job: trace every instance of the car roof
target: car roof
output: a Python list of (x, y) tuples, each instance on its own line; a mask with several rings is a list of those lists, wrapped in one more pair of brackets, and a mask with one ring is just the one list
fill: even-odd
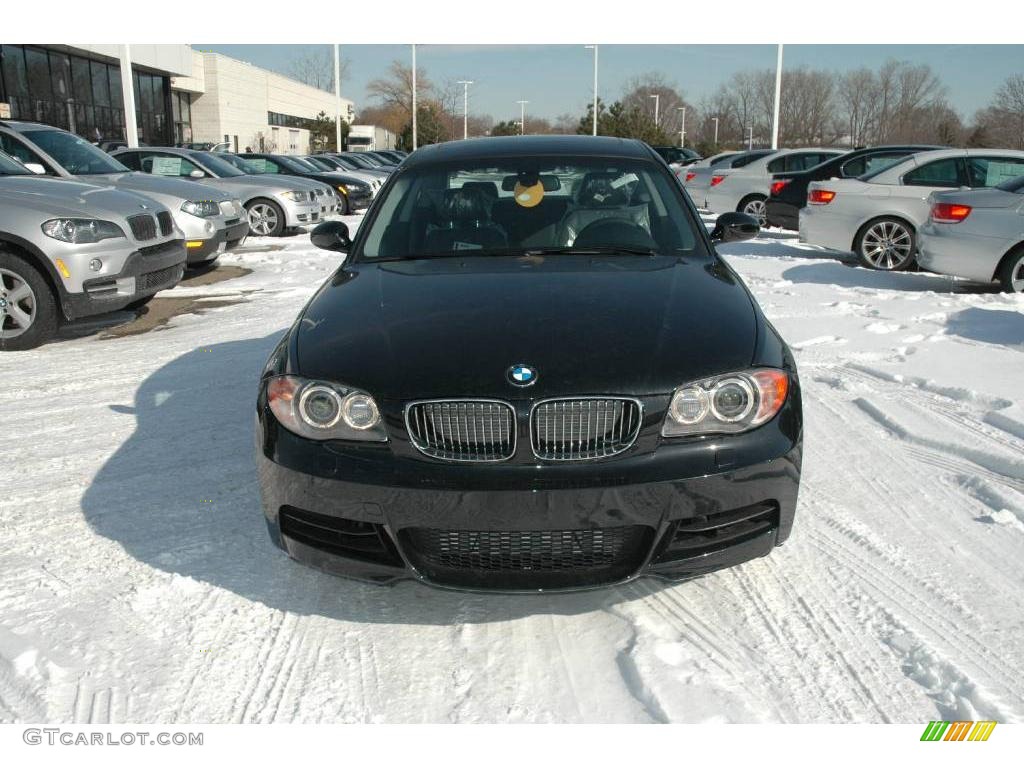
[(896, 163), (886, 167), (873, 174), (868, 174), (859, 178), (870, 183), (890, 184), (910, 170), (933, 161), (953, 157), (961, 157), (986, 156), (994, 154), (1024, 159), (1024, 151), (1008, 149), (974, 148), (949, 148), (936, 150), (919, 152), (910, 155)]
[(47, 129), (64, 131), (65, 130), (51, 125), (35, 122), (16, 120), (1, 120), (0, 125), (15, 131), (20, 132), (27, 130)]
[(535, 135), (531, 136), (491, 137), (453, 141), (421, 147), (403, 161), (403, 168), (411, 168), (421, 164), (445, 163), (452, 161), (472, 161), (498, 157), (528, 157), (542, 155), (562, 155), (653, 159), (653, 152), (646, 144), (634, 139), (569, 135)]

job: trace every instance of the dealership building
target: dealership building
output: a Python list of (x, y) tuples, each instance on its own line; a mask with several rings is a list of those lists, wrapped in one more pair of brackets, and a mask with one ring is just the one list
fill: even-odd
[[(228, 142), (231, 149), (300, 154), (309, 152), (309, 132), (304, 126), (322, 112), (331, 117), (336, 111), (335, 95), (220, 54), (196, 50), (187, 45), (132, 45), (130, 49), (138, 141), (153, 146), (205, 142)], [(41, 122), (63, 128), (94, 141), (126, 138), (119, 45), (4, 45), (0, 45), (0, 117)], [(352, 100), (341, 99), (342, 116), (350, 122), (355, 114)]]

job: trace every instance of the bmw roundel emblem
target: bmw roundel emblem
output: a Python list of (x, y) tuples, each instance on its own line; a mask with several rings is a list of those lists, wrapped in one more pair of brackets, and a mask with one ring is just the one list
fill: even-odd
[(536, 369), (530, 366), (523, 364), (517, 364), (510, 367), (507, 372), (507, 377), (510, 383), (516, 386), (525, 387), (534, 384), (538, 375)]

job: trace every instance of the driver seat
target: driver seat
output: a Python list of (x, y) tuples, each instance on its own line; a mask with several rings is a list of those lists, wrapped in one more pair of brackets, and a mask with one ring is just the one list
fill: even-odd
[(441, 205), (440, 222), (429, 229), (424, 244), (424, 250), (428, 253), (446, 253), (462, 251), (488, 250), (507, 247), (508, 243), (505, 231), (491, 219), (492, 199), (479, 188), (465, 187), (446, 191)]
[[(579, 233), (589, 225), (601, 220), (616, 218), (628, 218), (627, 213), (631, 197), (628, 184), (612, 184), (623, 174), (611, 172), (591, 172), (584, 176), (575, 195), (575, 204), (563, 217), (558, 230), (558, 244), (568, 246), (573, 245)], [(623, 211), (622, 215), (615, 215), (619, 211)]]

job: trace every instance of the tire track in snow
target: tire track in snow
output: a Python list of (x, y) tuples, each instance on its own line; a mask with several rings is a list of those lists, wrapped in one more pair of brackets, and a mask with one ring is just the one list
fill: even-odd
[(930, 640), (936, 644), (946, 646), (955, 658), (968, 660), (989, 679), (1003, 681), (1009, 691), (1017, 698), (1024, 697), (1021, 683), (1024, 678), (1024, 670), (1004, 661), (1000, 654), (989, 650), (990, 642), (982, 639), (969, 629), (969, 625), (947, 617), (949, 605), (934, 606), (926, 598), (927, 592), (912, 591), (902, 580), (896, 579), (865, 556), (862, 550), (854, 549), (844, 542), (818, 534), (812, 533), (822, 547), (831, 552), (832, 557), (856, 577), (849, 583), (864, 587), (879, 604), (900, 612), (899, 621), (915, 632), (926, 631)]

